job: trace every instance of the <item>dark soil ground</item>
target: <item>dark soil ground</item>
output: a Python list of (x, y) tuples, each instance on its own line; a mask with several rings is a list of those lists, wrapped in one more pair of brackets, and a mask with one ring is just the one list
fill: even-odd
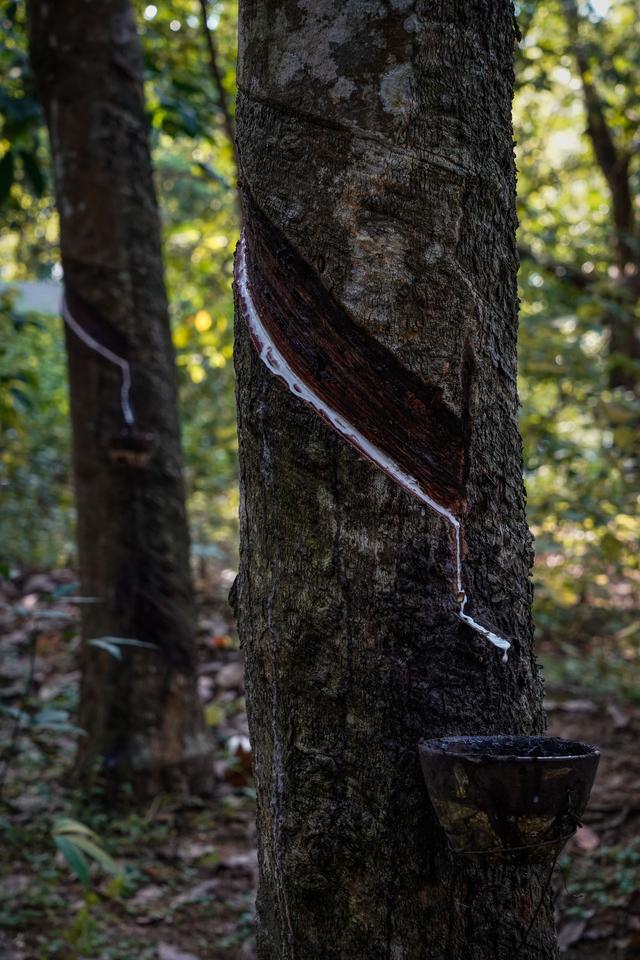
[(595, 690), (592, 698), (579, 697), (561, 690), (550, 690), (547, 704), (550, 733), (600, 745), (602, 754), (597, 777), (582, 828), (568, 845), (560, 859), (554, 877), (560, 946), (568, 957), (586, 960), (636, 960), (640, 957), (640, 755), (638, 748), (640, 729), (640, 710), (633, 705), (609, 701), (598, 701)]
[[(215, 799), (186, 803), (164, 795), (142, 810), (129, 801), (106, 811), (98, 796), (88, 797), (68, 786), (68, 773), (78, 732), (73, 725), (78, 686), (77, 589), (72, 571), (63, 570), (0, 581), (0, 802), (2, 809), (0, 864), (0, 959), (7, 960), (244, 960), (254, 957), (253, 903), (256, 874), (254, 807), (240, 655), (225, 597), (232, 573), (218, 570), (200, 596), (200, 691), (209, 725), (218, 744)], [(640, 729), (640, 708), (614, 698), (600, 699), (597, 690), (551, 688), (547, 689), (550, 732), (597, 743), (603, 752), (599, 774), (584, 825), (559, 860), (554, 879), (561, 947), (567, 957), (587, 960), (640, 959), (640, 757), (637, 746)], [(103, 861), (89, 857), (89, 884), (83, 884), (54, 842), (64, 817), (93, 830)]]

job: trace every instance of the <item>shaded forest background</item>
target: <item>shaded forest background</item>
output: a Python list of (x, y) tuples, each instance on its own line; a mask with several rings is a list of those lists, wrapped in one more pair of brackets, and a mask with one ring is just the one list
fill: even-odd
[[(535, 614), (540, 649), (549, 685), (589, 702), (640, 706), (640, 584), (638, 490), (640, 402), (640, 356), (636, 350), (640, 292), (637, 220), (640, 189), (640, 9), (636, 0), (599, 0), (580, 6), (579, 30), (571, 29), (572, 3), (517, 3), (521, 39), (516, 62), (515, 138), (518, 169), (521, 267), (520, 398), (529, 519), (536, 543)], [(157, 190), (162, 212), (165, 262), (177, 359), (194, 565), (202, 596), (201, 627), (222, 668), (233, 667), (234, 627), (220, 610), (236, 564), (238, 502), (232, 342), (232, 259), (239, 228), (234, 154), (217, 84), (211, 72), (202, 14), (204, 8), (228, 102), (234, 103), (236, 4), (173, 0), (166, 4), (136, 4), (145, 58), (146, 90)], [(62, 324), (56, 313), (60, 269), (48, 145), (28, 63), (24, 3), (6, 2), (0, 6), (0, 227), (0, 574), (5, 584), (24, 584), (36, 574), (74, 569), (70, 431)], [(233, 837), (228, 818), (240, 817), (236, 858), (250, 850), (251, 785), (243, 770), (242, 727), (228, 720), (242, 712), (242, 690), (230, 671), (223, 700), (206, 694), (208, 723), (218, 731), (234, 772), (225, 778), (236, 800), (216, 813), (216, 829)], [(246, 876), (231, 895), (237, 900), (226, 950), (250, 941)], [(188, 827), (193, 857), (176, 855), (183, 872), (213, 853), (197, 831), (212, 832), (196, 815)], [(166, 847), (167, 821), (134, 821), (120, 835), (115, 851), (154, 830)], [(25, 309), (24, 282), (46, 284), (29, 290), (43, 299), (40, 310)], [(52, 604), (62, 600), (71, 577), (50, 580)], [(626, 182), (629, 205), (626, 225), (619, 216)], [(64, 700), (64, 723), (73, 713), (73, 696)], [(108, 825), (98, 818), (92, 825), (108, 832)], [(578, 909), (568, 922), (584, 922)], [(90, 934), (79, 924), (77, 939)]]
[[(520, 389), (529, 519), (536, 541), (536, 619), (540, 637), (565, 644), (599, 636), (608, 674), (632, 669), (638, 635), (625, 629), (638, 596), (637, 445), (639, 358), (610, 352), (611, 326), (637, 322), (637, 304), (618, 283), (610, 190), (586, 129), (583, 85), (566, 22), (558, 3), (521, 4), (522, 43), (518, 52), (515, 133), (519, 181), (521, 272)], [(145, 53), (148, 107), (158, 191), (163, 217), (165, 258), (179, 373), (191, 525), (195, 559), (215, 558), (233, 566), (237, 527), (236, 443), (233, 402), (231, 269), (238, 228), (234, 159), (211, 73), (198, 3), (175, 1), (164, 6), (139, 5), (139, 22)], [(70, 473), (70, 438), (61, 325), (57, 320), (22, 310), (17, 281), (60, 281), (48, 148), (28, 66), (23, 4), (7, 3), (3, 13), (0, 186), (2, 233), (0, 244), (1, 310), (0, 399), (2, 512), (0, 538), (3, 574), (25, 567), (67, 565), (73, 560), (73, 512)], [(581, 24), (581, 39), (617, 150), (629, 152), (633, 195), (638, 193), (639, 36), (636, 3), (600, 0)], [(235, 4), (218, 2), (208, 8), (228, 100), (233, 103), (236, 20)], [(624, 367), (626, 385), (612, 388), (611, 369)], [(56, 293), (45, 294), (55, 310)], [(638, 239), (628, 237), (637, 255)]]

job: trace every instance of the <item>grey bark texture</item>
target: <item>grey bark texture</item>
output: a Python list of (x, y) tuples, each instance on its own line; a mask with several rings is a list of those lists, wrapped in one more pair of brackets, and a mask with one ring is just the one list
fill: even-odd
[[(264, 369), (238, 320), (236, 352), (241, 468), (241, 569), (238, 584), (239, 628), (246, 652), (248, 703), (257, 782), (260, 867), (258, 953), (260, 960), (505, 960), (556, 957), (551, 907), (541, 891), (547, 878), (536, 869), (485, 867), (448, 853), (421, 780), (416, 747), (418, 740), (442, 735), (543, 731), (541, 683), (533, 652), (530, 570), (533, 554), (525, 516), (516, 386), (517, 329), (515, 180), (511, 126), (513, 11), (509, 0), (388, 0), (241, 0), (237, 128), (242, 186), (320, 275), (327, 289), (412, 372), (443, 389), (445, 400), (471, 423), (465, 515), (465, 579), (472, 614), (514, 641), (509, 663), (459, 622), (453, 594), (451, 544), (445, 525), (358, 455)], [(475, 363), (472, 380), (462, 374), (470, 350)]]
[(123, 427), (119, 369), (88, 348), (71, 330), (66, 330), (73, 432), (81, 592), (98, 601), (83, 607), (83, 638), (110, 636), (132, 638), (156, 644), (158, 650), (124, 648), (122, 662), (87, 644), (84, 649), (79, 721), (88, 734), (80, 740), (78, 770), (86, 778), (100, 762), (103, 774), (115, 786), (129, 780), (145, 794), (167, 786), (201, 789), (209, 779), (210, 750), (197, 695), (194, 615), (182, 470), (175, 370), (161, 255), (159, 218), (153, 183), (142, 87), (142, 59), (132, 11), (127, 0), (30, 2), (31, 58), (50, 134), (65, 286), (70, 306), (95, 337), (131, 362), (136, 431), (155, 435), (151, 458), (142, 469), (113, 462), (110, 451)]
[[(242, 184), (360, 324), (424, 380), (442, 387), (445, 400), (471, 423), (465, 516), (465, 576), (472, 614), (514, 641), (509, 664), (458, 621), (452, 589), (451, 544), (445, 524), (360, 457), (265, 370), (238, 321), (236, 350), (241, 468), (241, 569), (238, 584), (239, 628), (246, 652), (249, 713), (257, 783), (260, 870), (258, 952), (260, 960), (513, 960), (531, 921), (534, 925), (518, 957), (540, 960), (557, 956), (549, 900), (536, 913), (545, 879), (538, 870), (484, 867), (448, 853), (421, 780), (416, 747), (420, 739), (447, 734), (542, 731), (541, 681), (533, 655), (530, 570), (533, 555), (525, 515), (516, 390), (517, 274), (514, 164), (511, 127), (513, 11), (509, 0), (388, 0), (241, 0), (237, 129)], [(474, 378), (465, 384), (463, 357), (474, 354)]]

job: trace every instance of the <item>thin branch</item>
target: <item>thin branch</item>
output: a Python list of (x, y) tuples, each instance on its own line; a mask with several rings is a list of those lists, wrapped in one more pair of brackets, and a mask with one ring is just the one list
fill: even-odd
[(231, 144), (237, 169), (237, 157), (234, 120), (230, 109), (228, 97), (223, 84), (222, 75), (219, 67), (217, 50), (213, 33), (208, 24), (208, 7), (207, 0), (199, 0), (202, 26), (208, 49), (211, 74), (218, 97), (218, 102), (221, 113), (226, 134)]
[(621, 265), (636, 259), (628, 238), (634, 234), (635, 223), (633, 198), (629, 174), (629, 153), (618, 148), (612, 131), (606, 119), (605, 105), (592, 80), (586, 49), (579, 36), (581, 20), (575, 0), (563, 0), (564, 13), (568, 25), (572, 48), (581, 78), (587, 117), (587, 132), (591, 140), (597, 162), (607, 182), (612, 200), (613, 219), (617, 237), (617, 255)]

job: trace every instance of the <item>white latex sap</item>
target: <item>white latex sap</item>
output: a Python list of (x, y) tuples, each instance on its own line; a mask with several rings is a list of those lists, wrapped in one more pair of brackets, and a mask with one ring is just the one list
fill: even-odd
[(463, 588), (461, 548), (461, 527), (459, 519), (449, 510), (431, 498), (421, 487), (418, 481), (404, 471), (358, 431), (356, 426), (348, 422), (310, 389), (292, 369), (276, 346), (262, 322), (252, 297), (247, 267), (247, 244), (243, 233), (238, 247), (236, 266), (236, 280), (243, 315), (261, 359), (272, 373), (286, 384), (290, 391), (309, 405), (343, 437), (378, 466), (397, 483), (446, 520), (454, 531), (455, 589), (460, 608), (458, 612), (459, 618), (493, 645), (504, 651), (502, 659), (506, 664), (510, 642), (487, 629), (465, 613), (467, 598)]

